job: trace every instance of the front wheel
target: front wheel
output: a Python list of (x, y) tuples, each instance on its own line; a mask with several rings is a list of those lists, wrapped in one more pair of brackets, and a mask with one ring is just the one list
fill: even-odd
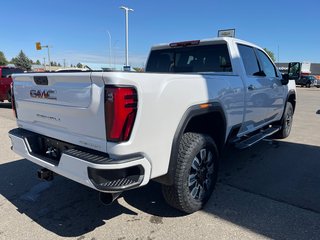
[(289, 136), (291, 131), (293, 120), (293, 107), (291, 103), (289, 102), (287, 102), (285, 110), (283, 117), (281, 121), (281, 128), (275, 135), (276, 138), (283, 139)]
[(177, 165), (174, 178), (174, 184), (171, 186), (162, 185), (162, 190), (164, 197), (168, 204), (186, 213), (192, 213), (201, 209), (208, 200), (212, 193), (217, 180), (218, 164), (218, 151), (215, 143), (213, 139), (207, 135), (189, 132), (184, 134), (180, 142), (178, 153)]
[(311, 87), (311, 83), (309, 81), (306, 85), (307, 88), (310, 88)]

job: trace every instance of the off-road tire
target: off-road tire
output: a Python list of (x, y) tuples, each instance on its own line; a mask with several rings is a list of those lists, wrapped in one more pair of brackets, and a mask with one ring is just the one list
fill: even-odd
[[(213, 139), (207, 135), (188, 132), (183, 135), (180, 142), (178, 153), (177, 164), (174, 177), (174, 184), (170, 186), (162, 185), (162, 189), (163, 195), (167, 203), (173, 207), (178, 209), (186, 213), (192, 213), (198, 211), (203, 207), (210, 197), (216, 184), (218, 174), (219, 156), (217, 147)], [(195, 171), (197, 163), (202, 163), (203, 165), (199, 164), (199, 169)], [(196, 181), (193, 185), (190, 182)], [(212, 160), (213, 167), (210, 165)]]
[(293, 119), (293, 107), (291, 103), (289, 102), (287, 102), (285, 110), (281, 122), (280, 120), (281, 125), (281, 129), (277, 132), (275, 133), (274, 137), (279, 139), (283, 139), (288, 137), (290, 135)]

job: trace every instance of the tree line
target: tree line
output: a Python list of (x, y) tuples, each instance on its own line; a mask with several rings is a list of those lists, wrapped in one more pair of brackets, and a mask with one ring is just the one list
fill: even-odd
[(27, 71), (31, 70), (31, 65), (34, 64), (41, 65), (41, 61), (37, 60), (35, 62), (27, 57), (25, 53), (21, 50), (17, 56), (13, 58), (9, 61), (6, 58), (3, 52), (1, 50), (0, 53), (0, 65), (6, 65), (10, 63), (15, 65), (15, 66)]
[[(26, 55), (21, 49), (19, 53), (16, 57), (15, 57), (8, 61), (2, 51), (0, 51), (0, 66), (5, 66), (8, 64), (13, 64), (17, 67), (22, 69), (26, 71), (30, 71), (31, 70), (31, 66), (35, 64), (36, 65), (41, 65), (41, 62), (38, 60), (34, 61), (26, 56)], [(59, 62), (51, 61), (51, 64), (49, 65), (53, 66), (62, 67), (62, 66)], [(79, 64), (73, 65), (71, 63), (71, 67), (76, 67), (81, 68), (83, 67), (81, 63), (77, 63)]]

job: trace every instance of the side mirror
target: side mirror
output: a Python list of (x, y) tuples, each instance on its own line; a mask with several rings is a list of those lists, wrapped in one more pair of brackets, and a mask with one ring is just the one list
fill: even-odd
[(297, 62), (290, 62), (288, 67), (288, 71), (289, 79), (291, 79), (296, 80), (300, 78), (301, 74), (301, 63)]
[(289, 75), (287, 74), (283, 74), (282, 77), (281, 81), (282, 85), (287, 85), (289, 82)]

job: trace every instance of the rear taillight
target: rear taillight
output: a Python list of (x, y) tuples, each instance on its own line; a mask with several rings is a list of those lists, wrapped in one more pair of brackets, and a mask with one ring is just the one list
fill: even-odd
[(116, 142), (120, 142), (129, 140), (133, 127), (137, 111), (137, 105), (138, 101), (137, 97), (137, 93), (135, 89), (130, 87), (126, 87), (106, 86), (105, 93), (105, 112), (106, 132), (106, 136), (108, 141)]
[(14, 113), (14, 115), (17, 119), (16, 103), (15, 102), (14, 92), (13, 81), (10, 85), (11, 91), (11, 99), (12, 109)]

